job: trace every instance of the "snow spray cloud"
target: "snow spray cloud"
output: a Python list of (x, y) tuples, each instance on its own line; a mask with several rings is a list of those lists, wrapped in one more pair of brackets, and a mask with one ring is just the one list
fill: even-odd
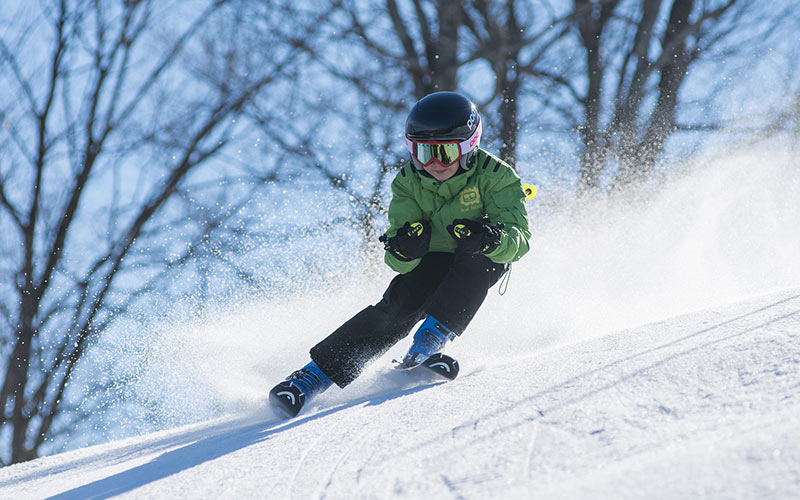
[[(530, 208), (533, 234), (531, 253), (514, 265), (507, 293), (501, 297), (494, 288), (468, 331), (448, 347), (467, 371), (515, 357), (531, 356), (542, 350), (750, 296), (800, 285), (800, 174), (787, 156), (752, 154), (706, 162), (674, 178), (645, 201), (625, 199), (603, 200), (575, 210), (541, 209), (535, 199)], [(157, 412), (156, 422), (163, 427), (204, 419), (224, 413), (262, 409), (270, 386), (308, 361), (308, 349), (362, 308), (377, 301), (392, 275), (387, 269), (366, 276), (352, 270), (354, 264), (340, 259), (341, 273), (332, 273), (325, 286), (315, 286), (278, 298), (222, 304), (191, 321), (168, 322), (149, 333), (147, 355), (135, 389)], [(408, 345), (402, 341), (347, 391), (331, 396), (331, 400), (356, 399), (380, 389), (380, 376)]]
[[(702, 162), (683, 173), (674, 175), (644, 201), (623, 196), (582, 206), (578, 213), (535, 213), (531, 254), (514, 266), (508, 295), (502, 298), (492, 295), (471, 329), (484, 337), (473, 341), (482, 353), (523, 353), (580, 340), (771, 291), (800, 286), (800, 171), (795, 159), (788, 155), (751, 153)], [(464, 337), (464, 344), (473, 343), (472, 335)]]
[[(351, 255), (360, 251), (353, 244), (357, 233), (347, 225), (317, 224), (336, 230), (316, 227), (304, 232), (303, 225), (309, 222), (308, 214), (294, 213), (303, 209), (300, 203), (290, 204), (287, 200), (280, 215), (271, 206), (270, 217), (257, 231), (279, 235), (263, 242), (247, 258), (246, 267), (263, 270), (270, 265), (271, 275), (265, 277), (261, 293), (240, 290), (226, 274), (207, 276), (214, 299), (189, 294), (177, 302), (152, 299), (138, 311), (139, 320), (126, 319), (101, 348), (107, 364), (127, 380), (124, 388), (111, 398), (107, 435), (114, 438), (176, 426), (230, 413), (264, 410), (268, 388), (308, 361), (308, 349), (360, 309), (380, 296), (391, 275), (389, 269), (381, 269), (379, 279), (364, 283), (368, 261)], [(331, 206), (321, 210), (330, 218), (343, 219), (341, 200), (327, 200)], [(321, 196), (315, 196), (315, 203), (324, 204)]]

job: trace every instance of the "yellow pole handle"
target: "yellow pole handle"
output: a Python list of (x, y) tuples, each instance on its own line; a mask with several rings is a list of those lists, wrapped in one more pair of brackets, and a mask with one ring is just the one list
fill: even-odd
[(532, 199), (536, 196), (537, 192), (537, 189), (535, 185), (531, 184), (524, 184), (523, 187), (526, 199)]

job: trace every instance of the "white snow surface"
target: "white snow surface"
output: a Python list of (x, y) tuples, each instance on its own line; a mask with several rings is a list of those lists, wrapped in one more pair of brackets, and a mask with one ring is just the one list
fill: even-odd
[(791, 289), (652, 323), (494, 363), (480, 364), (464, 353), (461, 374), (454, 382), (411, 380), (381, 365), (366, 375), (367, 382), (327, 392), (296, 418), (283, 421), (264, 409), (34, 460), (0, 470), (0, 498), (357, 498), (800, 498), (800, 289)]

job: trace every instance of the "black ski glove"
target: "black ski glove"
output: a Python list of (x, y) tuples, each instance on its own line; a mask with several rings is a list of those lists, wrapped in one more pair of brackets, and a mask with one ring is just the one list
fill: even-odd
[(486, 254), (490, 253), (499, 246), (504, 225), (499, 223), (494, 225), (485, 224), (481, 222), (468, 219), (455, 219), (452, 224), (447, 226), (447, 230), (450, 234), (457, 242), (457, 251), (472, 254), (481, 253)]
[(399, 230), (395, 236), (388, 238), (385, 233), (379, 239), (384, 245), (385, 250), (401, 261), (408, 262), (422, 257), (428, 252), (431, 236), (431, 231), (430, 222), (426, 220), (422, 220), (414, 222), (406, 222), (404, 226)]

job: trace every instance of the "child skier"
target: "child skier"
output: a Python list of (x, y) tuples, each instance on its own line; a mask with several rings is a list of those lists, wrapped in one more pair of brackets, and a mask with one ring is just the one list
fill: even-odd
[(411, 157), (392, 182), (392, 199), (388, 209), (389, 229), (380, 239), (385, 244), (385, 263), (399, 274), (391, 281), (380, 302), (361, 311), (310, 350), (311, 361), (269, 391), (271, 405), (294, 417), (306, 401), (335, 384), (343, 388), (356, 378), (367, 363), (381, 355), (407, 335), (415, 324), (423, 320), (413, 337), (413, 343), (398, 368), (412, 369), (442, 350), (448, 342), (463, 332), (485, 299), (488, 289), (498, 281), (511, 264), (529, 251), (529, 232), (524, 193), (520, 179), (510, 166), (479, 147), (483, 121), (470, 99), (454, 92), (436, 92), (421, 99), (412, 108), (406, 121), (405, 138)]

